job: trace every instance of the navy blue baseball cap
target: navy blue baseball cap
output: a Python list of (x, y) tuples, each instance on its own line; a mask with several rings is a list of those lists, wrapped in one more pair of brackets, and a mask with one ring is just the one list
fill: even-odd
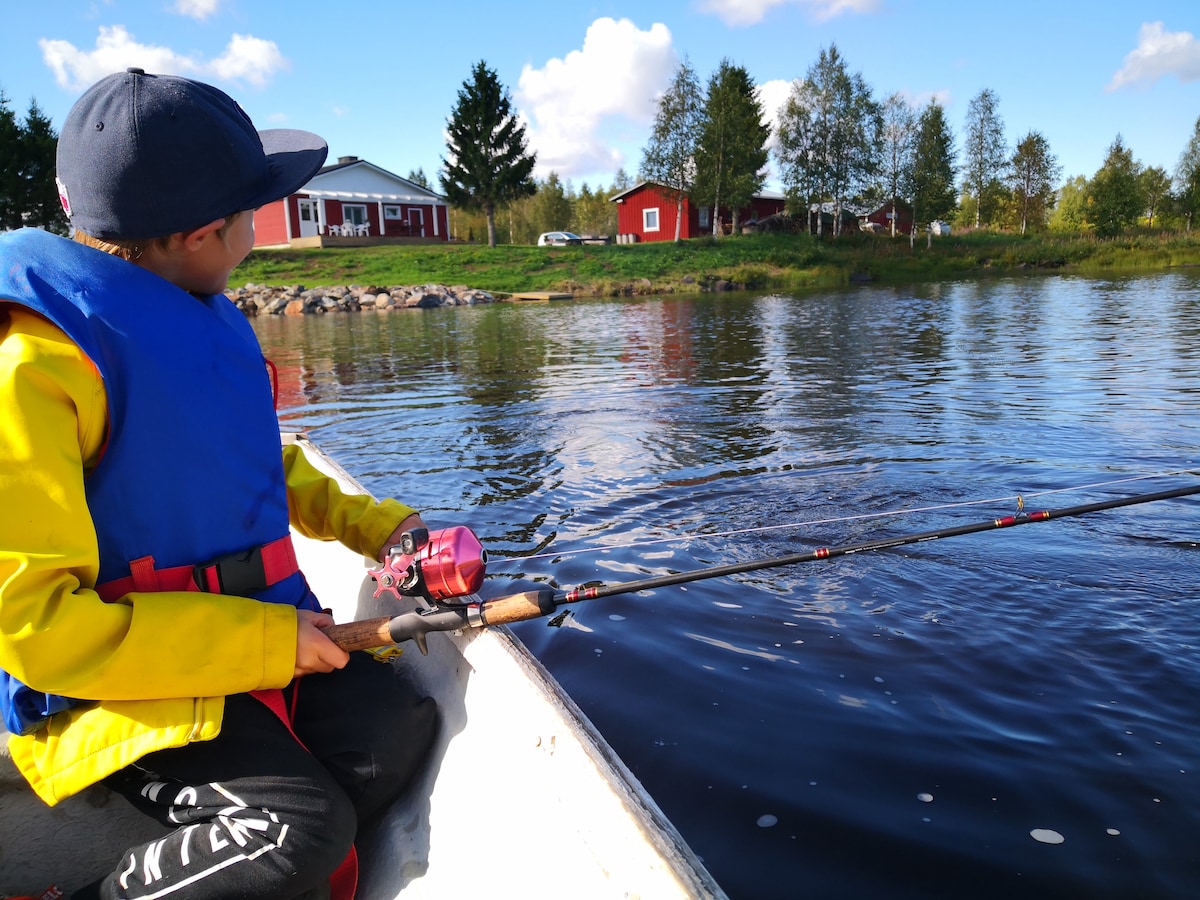
[(133, 68), (103, 78), (82, 95), (68, 114), (57, 143), (57, 181), (63, 208), (76, 228), (94, 237), (135, 239), (161, 237), (196, 228), (235, 212), (253, 209), (292, 194), (309, 181), (324, 164), (328, 150), (326, 142), (314, 133), (288, 129), (256, 130), (249, 117), (233, 99), (215, 87), (183, 77), (149, 74)]

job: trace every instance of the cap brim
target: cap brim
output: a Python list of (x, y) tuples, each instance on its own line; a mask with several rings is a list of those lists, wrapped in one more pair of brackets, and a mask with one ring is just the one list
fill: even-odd
[(269, 129), (258, 132), (268, 162), (269, 172), (268, 183), (259, 196), (248, 202), (246, 208), (255, 208), (288, 196), (303, 187), (323, 166), (328, 154), (328, 146), (324, 139), (310, 132), (290, 129)]

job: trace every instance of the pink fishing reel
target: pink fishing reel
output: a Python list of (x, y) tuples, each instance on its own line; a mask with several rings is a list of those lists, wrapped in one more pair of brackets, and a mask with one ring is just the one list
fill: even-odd
[(386, 590), (396, 597), (407, 596), (421, 598), (428, 605), (440, 603), (444, 605), (467, 604), (482, 585), (485, 575), (487, 555), (476, 535), (464, 525), (437, 530), (417, 529), (403, 533), (399, 544), (393, 546), (386, 560), (380, 567), (369, 572), (378, 584), (373, 596), (378, 597)]

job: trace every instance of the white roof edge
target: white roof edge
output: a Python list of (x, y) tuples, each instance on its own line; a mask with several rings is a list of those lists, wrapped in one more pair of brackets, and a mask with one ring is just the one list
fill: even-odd
[(371, 200), (380, 201), (394, 201), (425, 205), (444, 206), (448, 205), (445, 201), (433, 196), (427, 195), (397, 194), (371, 193), (327, 190), (319, 190), (308, 188), (303, 188), (297, 192), (318, 198)]

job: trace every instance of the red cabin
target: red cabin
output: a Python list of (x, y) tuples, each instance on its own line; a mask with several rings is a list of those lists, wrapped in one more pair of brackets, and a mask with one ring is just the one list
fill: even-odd
[[(879, 206), (859, 215), (860, 227), (867, 229), (869, 223), (879, 227), (870, 229), (883, 233), (891, 234), (892, 228), (893, 201), (887, 201)], [(898, 198), (894, 201), (896, 225), (894, 233), (908, 235), (912, 228), (913, 220), (913, 211), (911, 205), (903, 199)]]
[[(678, 213), (678, 203), (672, 191), (663, 185), (653, 182), (642, 182), (611, 199), (618, 204), (618, 243), (674, 240)], [(712, 207), (698, 206), (686, 196), (683, 201), (683, 218), (679, 235), (681, 239), (709, 236), (713, 233)], [(785, 201), (783, 194), (763, 191), (753, 197), (749, 204), (739, 212), (739, 223), (745, 225), (784, 211)], [(732, 223), (732, 212), (723, 206), (718, 211), (721, 226), (727, 233)]]
[(255, 247), (317, 247), (448, 240), (449, 207), (447, 201), (427, 188), (353, 156), (347, 156), (323, 168), (295, 194), (260, 208), (255, 215)]

